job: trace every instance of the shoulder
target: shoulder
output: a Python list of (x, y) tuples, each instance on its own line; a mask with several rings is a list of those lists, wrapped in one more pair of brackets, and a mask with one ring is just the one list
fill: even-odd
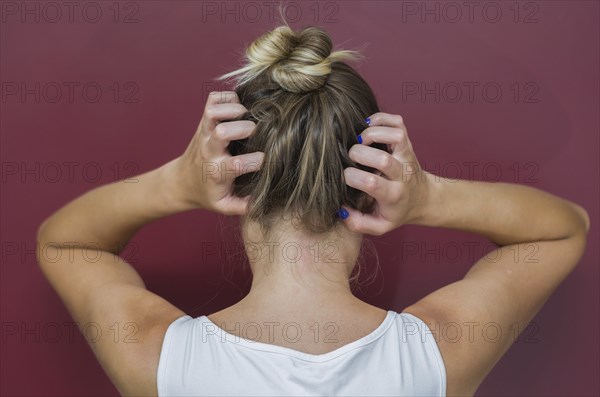
[(445, 383), (445, 395), (451, 396), (455, 395), (466, 396), (470, 396), (474, 394), (480, 382), (478, 374), (465, 370), (465, 365), (459, 361), (465, 358), (457, 350), (455, 340), (451, 340), (445, 335), (444, 330), (451, 326), (456, 324), (449, 313), (441, 309), (430, 307), (423, 305), (413, 305), (403, 310), (401, 314), (405, 315), (409, 314), (409, 318), (415, 318), (426, 327), (425, 332), (431, 336), (429, 340), (437, 347), (436, 351), (444, 371)]
[(185, 313), (179, 310), (169, 311), (152, 318), (152, 322), (143, 322), (136, 333), (135, 342), (127, 345), (122, 344), (120, 352), (114, 356), (120, 361), (111, 363), (115, 373), (111, 378), (122, 395), (137, 395), (154, 396), (158, 395), (158, 371), (166, 335), (168, 330), (175, 322), (179, 322), (186, 317)]
[(126, 285), (105, 287), (104, 299), (90, 301), (88, 310), (77, 317), (79, 321), (86, 323), (94, 323), (102, 334), (95, 340), (88, 340), (91, 348), (102, 367), (121, 395), (157, 395), (157, 371), (164, 337), (168, 328), (176, 319), (185, 315), (185, 313), (159, 296), (144, 288)]

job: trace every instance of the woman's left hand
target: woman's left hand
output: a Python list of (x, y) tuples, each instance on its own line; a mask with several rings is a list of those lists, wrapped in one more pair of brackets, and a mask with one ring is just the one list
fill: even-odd
[(211, 92), (208, 97), (203, 116), (191, 142), (183, 154), (172, 163), (172, 171), (177, 181), (178, 198), (190, 207), (206, 209), (227, 215), (245, 215), (249, 197), (240, 198), (232, 195), (232, 183), (237, 176), (259, 170), (264, 157), (264, 152), (255, 152), (237, 156), (233, 156), (228, 152), (227, 147), (231, 141), (245, 139), (255, 131), (256, 123), (247, 120), (229, 121), (248, 111), (240, 102), (236, 93), (231, 91)]

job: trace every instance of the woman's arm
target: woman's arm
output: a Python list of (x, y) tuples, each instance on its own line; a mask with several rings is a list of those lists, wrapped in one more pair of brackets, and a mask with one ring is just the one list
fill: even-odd
[(552, 194), (529, 186), (498, 182), (494, 183), (443, 178), (429, 173), (425, 173), (430, 192), (419, 211), (420, 215), (410, 223), (428, 226), (456, 229), (481, 234), (499, 246), (503, 246), (516, 243), (562, 240), (578, 235), (585, 235), (589, 227), (589, 216), (581, 206)]
[[(584, 253), (590, 221), (586, 211), (576, 204), (556, 196), (531, 187), (511, 184), (439, 179), (431, 184), (431, 194), (422, 214), (414, 223), (429, 226), (439, 226), (482, 234), (501, 247), (489, 253), (472, 266), (463, 279), (435, 291), (404, 310), (424, 320), (437, 335), (438, 344), (446, 366), (448, 395), (472, 395), (498, 361), (516, 340), (562, 281), (572, 272)], [(449, 324), (458, 324), (463, 335), (457, 340), (442, 329), (448, 329)], [(437, 177), (430, 174), (426, 177), (432, 181)]]
[(363, 134), (363, 145), (375, 142), (387, 143), (391, 153), (358, 145), (352, 148), (350, 156), (353, 160), (379, 169), (383, 175), (377, 176), (355, 169), (346, 169), (347, 183), (373, 196), (377, 201), (375, 214), (362, 214), (352, 210), (346, 222), (351, 230), (381, 234), (404, 224), (414, 224), (455, 229), (482, 234), (501, 247), (480, 259), (461, 280), (450, 284), (432, 293), (404, 310), (422, 319), (434, 333), (444, 361), (447, 379), (447, 395), (472, 395), (485, 377), (532, 319), (552, 293), (574, 268), (584, 253), (590, 218), (583, 208), (562, 198), (531, 187), (505, 183), (493, 183), (443, 179), (421, 170), (401, 117), (381, 113), (371, 116), (372, 124)]
[(188, 210), (202, 208), (228, 215), (244, 215), (249, 198), (238, 198), (231, 195), (232, 182), (238, 175), (259, 170), (264, 154), (259, 152), (232, 157), (226, 149), (230, 141), (247, 138), (254, 130), (255, 124), (250, 120), (226, 122), (237, 117), (247, 111), (240, 103), (235, 92), (211, 92), (208, 97), (203, 117), (193, 138), (183, 155), (154, 170), (137, 177), (134, 181), (120, 181), (94, 189), (70, 203), (54, 214), (41, 225), (38, 235), (43, 240), (61, 245), (68, 243), (78, 243), (112, 253), (118, 253), (140, 227), (161, 217)]
[(38, 242), (43, 245), (50, 244), (61, 246), (87, 247), (116, 254), (120, 253), (130, 239), (143, 225), (165, 216), (197, 208), (182, 199), (181, 187), (176, 170), (177, 159), (156, 169), (138, 176), (132, 181), (119, 181), (96, 188), (84, 194), (63, 207), (43, 222), (38, 231)]
[(39, 229), (37, 257), (41, 270), (64, 303), (105, 371), (121, 394), (155, 395), (156, 373), (162, 341), (167, 325), (185, 313), (167, 301), (147, 290), (138, 272), (128, 263), (117, 255), (135, 232), (144, 224), (160, 217), (187, 209), (177, 199), (166, 192), (177, 188), (169, 177), (173, 163), (168, 164), (139, 176), (136, 183), (116, 182), (93, 189), (65, 206), (47, 219)]
[(137, 182), (120, 181), (96, 188), (69, 203), (47, 219), (39, 228), (37, 258), (42, 271), (58, 294), (83, 333), (100, 363), (122, 395), (156, 395), (156, 372), (165, 331), (170, 323), (185, 313), (157, 295), (147, 290), (142, 279), (134, 268), (117, 255), (140, 227), (161, 217), (187, 210), (199, 208), (230, 215), (245, 214), (248, 199), (231, 196), (231, 183), (237, 176), (260, 168), (263, 154), (258, 152), (233, 157), (226, 150), (229, 141), (248, 137), (254, 130), (254, 123), (247, 121), (225, 122), (247, 111), (233, 92), (210, 93), (199, 127), (184, 154), (160, 167), (137, 177)]

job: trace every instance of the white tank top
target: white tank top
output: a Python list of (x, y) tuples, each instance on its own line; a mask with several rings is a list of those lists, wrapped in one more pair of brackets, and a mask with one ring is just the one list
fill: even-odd
[[(315, 355), (302, 352), (289, 348), (241, 338), (220, 328), (205, 316), (194, 318), (188, 315), (182, 316), (169, 325), (162, 345), (157, 374), (158, 396), (316, 396), (322, 395), (333, 396), (445, 396), (446, 376), (444, 364), (433, 334), (422, 320), (408, 313), (399, 313), (389, 310), (384, 321), (370, 334), (328, 353)], [(255, 335), (256, 329), (247, 331)]]

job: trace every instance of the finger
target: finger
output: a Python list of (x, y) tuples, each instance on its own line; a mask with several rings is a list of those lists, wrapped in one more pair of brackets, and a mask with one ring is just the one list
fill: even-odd
[(232, 156), (225, 162), (226, 170), (225, 175), (227, 176), (226, 180), (230, 181), (244, 174), (259, 171), (264, 160), (264, 152), (254, 152), (236, 156)]
[(345, 208), (349, 215), (343, 222), (346, 227), (351, 231), (361, 233), (377, 236), (384, 234), (391, 230), (389, 223), (382, 219), (369, 214), (365, 214), (357, 210), (350, 208)]
[(208, 123), (205, 130), (209, 131), (213, 129), (222, 121), (231, 120), (247, 112), (247, 109), (242, 105), (238, 103), (218, 103), (220, 104), (207, 105), (205, 109), (202, 121)]
[(224, 122), (217, 124), (213, 130), (213, 134), (211, 137), (209, 144), (213, 146), (215, 150), (224, 151), (231, 141), (244, 139), (250, 136), (255, 131), (256, 125), (255, 123), (249, 120), (240, 120), (236, 121)]
[(397, 145), (403, 143), (403, 135), (406, 135), (404, 130), (400, 128), (395, 127), (381, 126), (370, 126), (364, 130), (360, 135), (362, 139), (362, 145), (370, 145), (373, 143), (382, 143), (390, 145)]
[[(379, 142), (389, 144), (392, 152), (401, 153), (408, 150), (412, 150), (412, 144), (410, 141), (404, 120), (399, 114), (394, 114), (379, 112), (369, 116), (369, 127), (360, 135), (363, 141), (363, 144), (369, 145), (374, 142)], [(386, 138), (384, 130), (381, 130), (382, 127), (392, 127), (396, 133), (391, 133), (395, 140), (391, 143), (384, 142)], [(375, 130), (378, 132), (373, 132), (370, 130)], [(402, 134), (405, 134), (400, 137), (398, 136)]]
[(212, 105), (224, 103), (240, 103), (239, 99), (236, 92), (232, 91), (211, 91), (208, 96), (206, 105)]
[(361, 133), (362, 145), (368, 146), (374, 143), (378, 143), (387, 144), (393, 155), (404, 156), (404, 160), (408, 161), (413, 160), (412, 146), (410, 143), (406, 130), (401, 128), (381, 126), (374, 126), (366, 129)]
[(369, 125), (372, 126), (386, 126), (398, 128), (405, 128), (404, 121), (402, 116), (381, 112), (377, 112), (369, 117), (370, 120)]
[(349, 151), (349, 156), (351, 160), (366, 166), (374, 168), (390, 179), (400, 179), (401, 175), (401, 163), (389, 153), (379, 149), (359, 144), (356, 144), (351, 147)]
[(390, 181), (380, 176), (352, 167), (344, 169), (344, 173), (345, 183), (349, 186), (362, 191), (368, 194), (380, 202), (385, 202), (389, 201), (388, 197), (390, 196)]
[(249, 202), (250, 196), (246, 196), (242, 198), (233, 196), (229, 196), (224, 198), (218, 206), (217, 211), (223, 214), (228, 215), (244, 215), (247, 213)]

